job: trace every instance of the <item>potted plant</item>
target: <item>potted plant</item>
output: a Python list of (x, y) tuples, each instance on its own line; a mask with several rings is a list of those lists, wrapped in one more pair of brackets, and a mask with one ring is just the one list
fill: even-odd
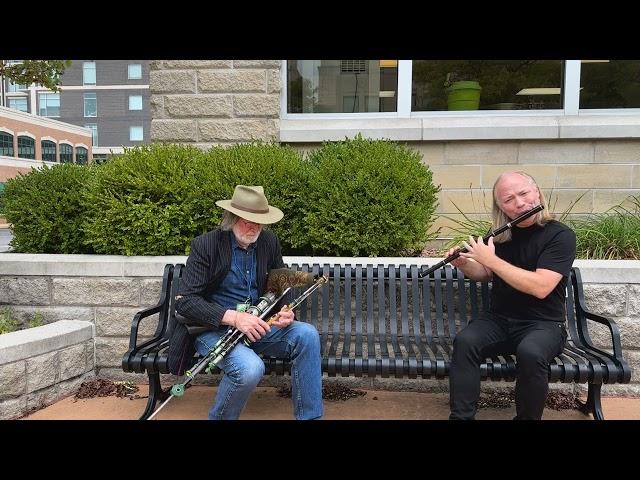
[(447, 73), (444, 85), (448, 94), (448, 110), (476, 110), (479, 108), (480, 96), (482, 88), (471, 70), (467, 72), (462, 71), (453, 72)]

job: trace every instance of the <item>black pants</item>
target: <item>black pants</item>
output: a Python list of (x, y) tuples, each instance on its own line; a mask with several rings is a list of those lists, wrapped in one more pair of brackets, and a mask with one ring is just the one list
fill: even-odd
[(452, 359), (450, 369), (450, 419), (474, 419), (480, 394), (480, 385), (481, 381), (480, 364), (488, 357), (501, 354), (515, 354), (517, 363), (516, 382), (515, 390), (517, 419), (541, 419), (548, 391), (548, 367), (553, 358), (561, 353), (565, 345), (567, 334), (563, 323), (548, 321), (525, 321), (491, 317), (478, 319), (461, 330), (454, 340)]

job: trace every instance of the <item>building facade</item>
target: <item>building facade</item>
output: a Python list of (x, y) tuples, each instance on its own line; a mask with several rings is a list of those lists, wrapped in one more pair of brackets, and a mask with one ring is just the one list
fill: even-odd
[(70, 163), (87, 164), (92, 161), (92, 132), (88, 129), (4, 107), (0, 107), (0, 189), (7, 179), (15, 177), (19, 173), (28, 173), (33, 168), (40, 168), (45, 165), (54, 165), (58, 163)]
[(640, 71), (640, 61), (579, 60), (535, 61), (307, 60), (209, 60), (189, 61), (165, 60), (150, 62), (151, 141), (172, 141), (193, 144), (202, 148), (253, 140), (278, 141), (305, 150), (317, 147), (322, 141), (339, 140), (361, 134), (365, 137), (400, 141), (420, 151), (434, 174), (434, 182), (441, 185), (436, 227), (451, 227), (465, 215), (484, 219), (490, 210), (492, 185), (499, 173), (509, 170), (525, 170), (534, 176), (547, 195), (551, 209), (560, 213), (571, 207), (571, 214), (586, 214), (607, 209), (640, 192), (640, 83), (636, 71)]
[(149, 91), (148, 87), (149, 69), (149, 62), (145, 60), (74, 60), (61, 77), (60, 92), (54, 92), (36, 85), (15, 85), (5, 80), (5, 105), (10, 108), (80, 126), (91, 130), (93, 134), (93, 157), (99, 160), (115, 153), (121, 153), (124, 147), (149, 143), (150, 139)]

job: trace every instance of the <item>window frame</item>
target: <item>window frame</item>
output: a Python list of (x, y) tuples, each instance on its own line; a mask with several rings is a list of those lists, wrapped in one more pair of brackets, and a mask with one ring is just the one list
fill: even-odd
[[(138, 63), (132, 63), (127, 65), (127, 80), (141, 80), (143, 75), (143, 71), (142, 64)], [(131, 67), (139, 67), (140, 71), (140, 72), (139, 76), (134, 77), (131, 73)]]

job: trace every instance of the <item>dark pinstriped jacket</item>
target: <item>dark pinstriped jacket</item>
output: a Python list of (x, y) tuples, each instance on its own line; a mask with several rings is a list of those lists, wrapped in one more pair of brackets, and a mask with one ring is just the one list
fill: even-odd
[[(211, 292), (218, 288), (230, 270), (232, 256), (231, 245), (232, 231), (224, 231), (218, 228), (192, 239), (190, 253), (182, 276), (179, 294), (180, 298), (176, 302), (176, 312), (188, 319), (190, 323), (215, 329), (219, 328), (226, 309), (220, 305), (204, 298)], [(266, 284), (267, 273), (272, 269), (284, 267), (280, 243), (276, 235), (268, 230), (263, 230), (256, 243), (256, 277), (258, 294), (263, 295)], [(172, 335), (168, 352), (169, 369), (174, 374), (183, 375), (186, 364), (195, 352), (193, 345), (194, 338), (191, 338), (182, 324), (178, 323)]]

